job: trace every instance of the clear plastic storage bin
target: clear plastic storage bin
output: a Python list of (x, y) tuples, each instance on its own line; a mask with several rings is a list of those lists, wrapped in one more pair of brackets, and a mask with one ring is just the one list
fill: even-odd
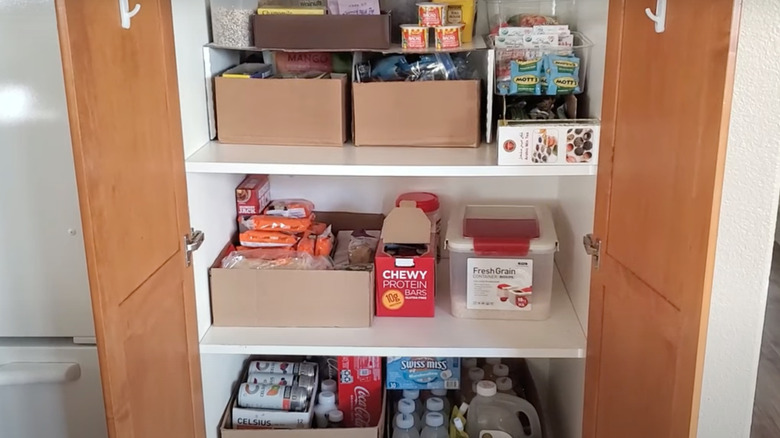
[(211, 21), (213, 41), (216, 45), (225, 47), (244, 48), (253, 46), (252, 16), (255, 15), (258, 7), (258, 0), (211, 0), (210, 8), (211, 10)]
[[(488, 23), (491, 30), (503, 25), (520, 26), (519, 16), (526, 14), (539, 15), (554, 18), (559, 24), (569, 24), (573, 17), (573, 1), (569, 0), (487, 0), (487, 11)], [(538, 24), (553, 24), (551, 23), (535, 23)]]
[[(546, 206), (496, 205), (472, 205), (462, 205), (450, 218), (446, 235), (446, 246), (449, 250), (451, 307), (453, 315), (460, 318), (541, 320), (549, 318), (554, 266), (554, 254), (558, 248), (558, 241), (550, 211)], [(504, 237), (496, 235), (496, 230), (501, 230)]]

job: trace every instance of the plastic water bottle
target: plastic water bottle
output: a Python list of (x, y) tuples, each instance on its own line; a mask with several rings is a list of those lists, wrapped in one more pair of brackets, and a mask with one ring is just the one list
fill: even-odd
[(444, 418), (442, 414), (438, 412), (430, 412), (426, 417), (426, 426), (422, 429), (421, 438), (448, 438), (448, 432), (445, 426)]
[(470, 383), (469, 384), (473, 393), (476, 393), (476, 387), (478, 382), (484, 380), (485, 376), (485, 372), (482, 368), (474, 367), (469, 370), (468, 375)]
[(420, 390), (413, 390), (407, 389), (402, 392), (402, 397), (413, 400), (415, 404), (415, 410), (419, 418), (424, 414), (424, 408), (422, 402), (420, 398)]
[(334, 393), (329, 391), (325, 391), (320, 393), (318, 397), (318, 403), (314, 408), (314, 412), (316, 423), (318, 428), (326, 428), (328, 425), (328, 419), (327, 415), (329, 412), (337, 409), (336, 402), (336, 397)]
[(344, 413), (340, 410), (336, 409), (331, 411), (327, 414), (328, 422), (328, 428), (344, 428), (343, 422), (344, 418)]
[(485, 373), (484, 380), (488, 380), (495, 381), (494, 369), (497, 365), (501, 365), (501, 358), (485, 358), (486, 364), (482, 367)]
[(416, 410), (416, 406), (414, 400), (407, 398), (402, 398), (398, 403), (397, 408), (397, 412), (400, 414), (408, 415), (413, 417), (415, 430), (419, 431), (422, 427), (420, 417)]
[(392, 438), (420, 438), (420, 434), (415, 425), (414, 418), (412, 415), (399, 413), (395, 418)]
[(493, 366), (492, 376), (494, 377), (493, 381), (496, 381), (498, 378), (503, 377), (508, 377), (509, 375), (509, 367), (505, 364), (497, 364)]
[(444, 409), (444, 403), (442, 399), (438, 397), (430, 397), (426, 402), (426, 409), (425, 416), (422, 423), (427, 424), (426, 417), (432, 413), (436, 412), (441, 413), (445, 420), (445, 424), (449, 424), (448, 420), (449, 416)]
[[(477, 394), (471, 403), (467, 413), (466, 429), (469, 437), (479, 437), (480, 433), (489, 432), (496, 437), (506, 433), (512, 437), (542, 438), (541, 426), (537, 411), (529, 402), (519, 397), (497, 393), (496, 383), (489, 381), (480, 381), (477, 386)], [(526, 434), (518, 416), (520, 412), (524, 414), (530, 422), (530, 435)]]
[(321, 382), (320, 386), (321, 392), (322, 392), (331, 391), (329, 392), (337, 393), (337, 383), (335, 380), (331, 379), (326, 379), (322, 381)]
[(513, 389), (514, 384), (511, 378), (507, 377), (498, 377), (496, 380), (497, 392), (514, 396), (518, 396)]
[(463, 370), (467, 370), (474, 367), (477, 367), (477, 359), (475, 358), (462, 358), (461, 361), (461, 369)]
[(451, 409), (451, 405), (450, 401), (448, 397), (448, 391), (444, 389), (435, 389), (430, 391), (433, 397), (437, 397), (443, 400), (444, 405), (444, 409), (443, 409), (446, 418), (451, 414), (452, 410)]

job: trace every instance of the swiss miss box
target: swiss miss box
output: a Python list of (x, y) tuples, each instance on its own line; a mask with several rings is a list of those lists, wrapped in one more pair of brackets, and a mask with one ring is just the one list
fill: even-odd
[(435, 290), (435, 235), (431, 233), (431, 223), (424, 211), (416, 207), (415, 201), (401, 201), (398, 207), (394, 208), (386, 218), (383, 225), (381, 238), (375, 259), (376, 277), (376, 316), (423, 317), (433, 317), (435, 310), (434, 294)]

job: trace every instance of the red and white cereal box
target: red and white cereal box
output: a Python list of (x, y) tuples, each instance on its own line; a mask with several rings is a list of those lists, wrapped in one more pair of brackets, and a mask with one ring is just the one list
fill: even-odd
[(239, 185), (236, 189), (236, 206), (238, 215), (254, 215), (261, 214), (266, 205), (270, 202), (270, 182), (267, 175), (248, 175)]
[(383, 391), (382, 376), (382, 358), (377, 356), (338, 356), (338, 408), (344, 412), (344, 427), (364, 428), (377, 426), (382, 412)]
[(376, 279), (376, 316), (419, 317), (433, 317), (435, 312), (434, 294), (435, 290), (435, 235), (430, 232), (430, 221), (424, 212), (416, 206), (415, 201), (402, 201), (399, 206), (392, 210), (385, 220), (382, 231), (382, 237), (378, 247), (375, 259)]

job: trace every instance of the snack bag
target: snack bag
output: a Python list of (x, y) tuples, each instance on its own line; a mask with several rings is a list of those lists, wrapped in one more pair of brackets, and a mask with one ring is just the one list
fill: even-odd
[(285, 233), (274, 231), (268, 231), (251, 230), (240, 233), (239, 237), (240, 243), (242, 246), (254, 248), (273, 247), (290, 247), (295, 245), (300, 240), (296, 236)]
[(310, 201), (302, 199), (285, 199), (281, 200), (272, 200), (265, 209), (263, 213), (268, 216), (291, 218), (309, 218), (313, 220), (313, 216), (314, 204)]
[(301, 233), (309, 229), (312, 224), (313, 216), (303, 218), (271, 216), (272, 215), (254, 215), (252, 216), (243, 216), (239, 218), (240, 225), (246, 230), (269, 231), (280, 231), (293, 234)]
[(544, 74), (544, 65), (543, 58), (537, 58), (528, 60), (512, 60), (510, 63), (511, 80), (509, 86), (509, 94), (542, 95), (542, 90)]

